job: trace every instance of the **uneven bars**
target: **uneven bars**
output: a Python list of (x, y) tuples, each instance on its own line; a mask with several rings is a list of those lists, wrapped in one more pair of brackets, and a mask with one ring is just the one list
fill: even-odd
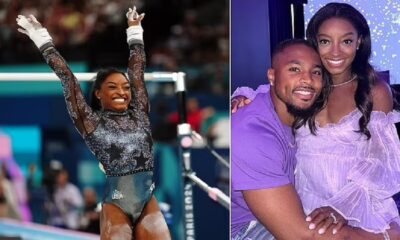
[(202, 180), (196, 176), (197, 175), (193, 172), (191, 172), (186, 174), (186, 176), (190, 179), (208, 194), (210, 198), (219, 203), (224, 207), (229, 210), (230, 210), (230, 198), (217, 188), (215, 188), (211, 187)]
[[(4, 73), (0, 73), (0, 81), (55, 81), (59, 81), (59, 79), (55, 73), (18, 73), (12, 72), (6, 73), (2, 72)], [(145, 73), (145, 81), (164, 82), (175, 82), (183, 75), (186, 73), (180, 72), (152, 72), (150, 73)], [(75, 77), (80, 81), (90, 81), (94, 78), (97, 73), (90, 72), (92, 73), (74, 73)]]

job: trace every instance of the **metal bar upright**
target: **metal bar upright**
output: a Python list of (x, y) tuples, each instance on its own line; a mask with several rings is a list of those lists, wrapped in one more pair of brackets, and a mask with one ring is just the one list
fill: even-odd
[(184, 240), (195, 240), (195, 224), (194, 220), (193, 197), (193, 186), (191, 180), (187, 176), (192, 173), (191, 162), (191, 154), (190, 149), (193, 142), (191, 134), (192, 134), (191, 126), (187, 122), (186, 99), (185, 73), (179, 72), (175, 74), (175, 82), (176, 92), (178, 103), (179, 123), (177, 127), (179, 146), (179, 150), (181, 158), (183, 170), (182, 176), (183, 182), (183, 193), (184, 207), (183, 211), (184, 217)]

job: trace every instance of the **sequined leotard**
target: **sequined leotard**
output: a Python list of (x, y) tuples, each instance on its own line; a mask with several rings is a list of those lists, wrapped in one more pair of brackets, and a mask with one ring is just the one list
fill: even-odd
[(144, 82), (145, 56), (143, 42), (130, 44), (130, 54), (128, 70), (128, 77), (131, 85), (132, 99), (126, 112), (116, 112), (108, 110), (94, 111), (85, 100), (77, 80), (65, 61), (50, 42), (40, 49), (47, 63), (61, 80), (62, 85), (68, 111), (77, 129), (84, 139), (89, 148), (103, 165), (107, 177), (106, 182), (106, 190), (103, 202), (118, 205), (130, 218), (134, 224), (137, 220), (145, 205), (150, 200), (153, 189), (153, 162), (152, 141), (148, 110), (148, 97)]

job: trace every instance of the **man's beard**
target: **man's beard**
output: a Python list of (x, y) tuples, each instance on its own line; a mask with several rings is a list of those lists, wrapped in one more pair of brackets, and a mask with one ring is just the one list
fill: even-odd
[(307, 108), (300, 108), (290, 103), (285, 101), (283, 97), (276, 91), (275, 90), (275, 95), (284, 103), (285, 103), (287, 111), (293, 116), (297, 118), (307, 119), (311, 117), (315, 111), (316, 107), (316, 101)]
[(310, 118), (315, 111), (316, 106), (315, 105), (316, 103), (314, 102), (310, 107), (306, 108), (300, 108), (292, 104), (287, 102), (276, 92), (275, 92), (277, 97), (283, 102), (285, 103), (288, 113), (289, 113), (295, 117), (298, 118), (306, 119)]
[(286, 107), (288, 112), (295, 117), (297, 117), (305, 119), (311, 117), (314, 112), (314, 104), (309, 107), (304, 109), (300, 108), (292, 104), (285, 102)]

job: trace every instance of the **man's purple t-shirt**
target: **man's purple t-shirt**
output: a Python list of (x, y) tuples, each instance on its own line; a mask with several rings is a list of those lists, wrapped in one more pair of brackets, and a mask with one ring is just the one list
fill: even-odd
[(251, 190), (272, 188), (294, 183), (295, 153), (296, 150), (294, 142), (294, 138), (290, 127), (283, 124), (274, 109), (269, 90), (267, 93), (259, 93), (249, 105), (238, 110), (231, 118), (232, 138), (231, 152), (232, 170), (231, 175), (232, 183), (231, 200), (232, 198), (231, 229), (233, 238), (241, 229), (251, 221), (256, 219), (248, 207), (242, 195), (242, 190)]

